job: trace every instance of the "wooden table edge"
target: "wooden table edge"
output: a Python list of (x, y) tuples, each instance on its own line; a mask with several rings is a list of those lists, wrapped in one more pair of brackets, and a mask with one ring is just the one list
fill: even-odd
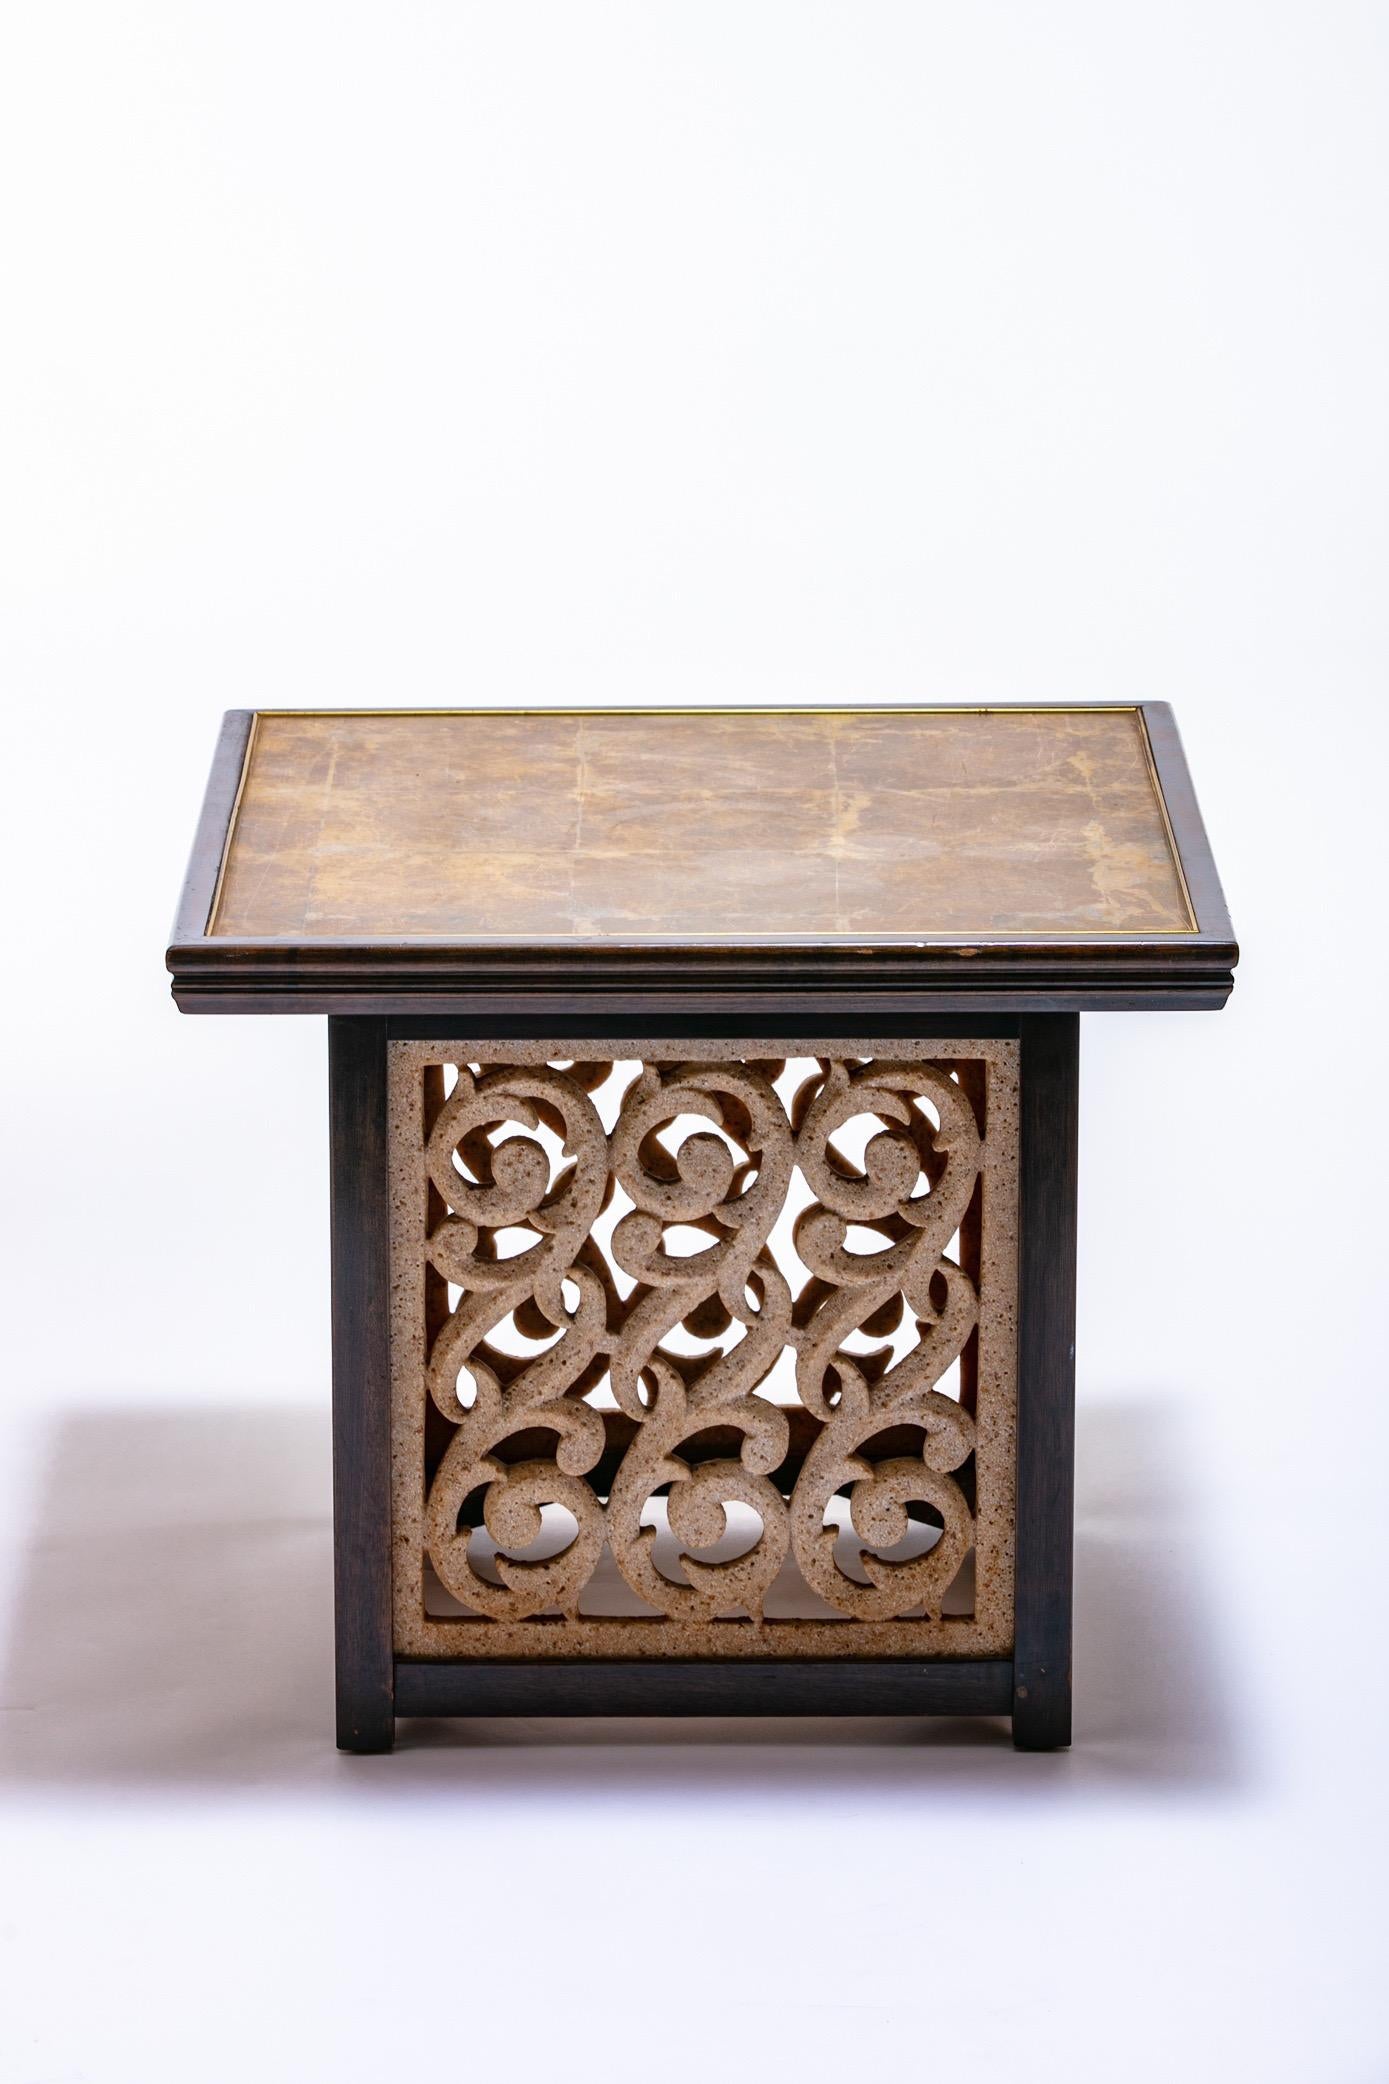
[[(1035, 708), (1121, 710), (1141, 718), (1172, 850), (1197, 928), (1190, 932), (1058, 936), (1053, 941), (1022, 935), (823, 940), (812, 936), (718, 942), (665, 937), (624, 942), (510, 942), (493, 938), (243, 939), (209, 933), (259, 712), (233, 709), (224, 716), (166, 959), (174, 1000), (182, 1012), (398, 1015), (444, 1010), (548, 1017), (552, 994), (618, 1011), (633, 990), (676, 1015), (686, 992), (739, 1017), (791, 994), (807, 1019), (820, 1007), (833, 1014), (836, 992), (853, 993), (855, 1004), (922, 1017), (954, 1008), (1046, 1010), (1217, 1010), (1229, 996), (1239, 953), (1170, 704), (877, 705), (883, 709), (953, 708), (968, 715)], [(756, 714), (816, 714), (789, 706)]]

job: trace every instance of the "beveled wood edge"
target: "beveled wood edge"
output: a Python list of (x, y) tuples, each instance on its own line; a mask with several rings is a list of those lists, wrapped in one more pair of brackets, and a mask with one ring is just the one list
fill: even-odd
[(224, 713), (173, 927), (169, 967), (176, 948), (182, 945), (196, 947), (205, 944), (219, 885), (226, 847), (240, 793), (256, 711), (234, 710)]
[(1161, 802), (1166, 816), (1173, 850), (1200, 936), (1219, 940), (1229, 946), (1231, 968), (1238, 962), (1238, 947), (1173, 710), (1167, 702), (1145, 702), (1139, 706)]
[(1234, 986), (1231, 970), (1217, 961), (1208, 969), (1111, 974), (983, 976), (944, 971), (907, 989), (766, 982), (739, 990), (726, 979), (673, 989), (634, 974), (625, 988), (586, 988), (580, 983), (540, 989), (499, 989), (470, 976), (412, 978), (366, 971), (356, 977), (175, 976), (171, 992), (181, 1012), (196, 1014), (385, 1016), (460, 1021), (477, 1032), (498, 1031), (497, 1023), (515, 1022), (541, 1033), (582, 1020), (607, 1026), (632, 1018), (639, 1025), (739, 1022), (758, 1027), (783, 1016), (794, 1025), (855, 1031), (890, 1018), (930, 1024), (942, 1015), (1036, 1011), (1219, 1010)]
[(507, 1661), (397, 1658), (395, 1665), (395, 1714), (407, 1717), (670, 1715), (1008, 1715), (1012, 1707), (1013, 1666), (1007, 1659), (870, 1660), (864, 1659), (671, 1660), (667, 1659)]
[[(251, 991), (227, 993), (176, 989), (172, 995), (181, 1013), (201, 1016), (424, 1017), (430, 1020), (464, 1019), (470, 1030), (503, 1033), (511, 1022), (517, 1032), (547, 1032), (558, 1023), (572, 1029), (586, 1017), (608, 1028), (628, 1017), (635, 1002), (632, 997), (599, 999), (597, 1012), (580, 1011), (590, 1002), (573, 994), (499, 1001), (484, 995), (473, 997), (458, 993), (411, 996), (358, 991), (309, 992), (292, 996)], [(929, 1025), (946, 1015), (1016, 1011), (1055, 1012), (1219, 1011), (1227, 1001), (1234, 981), (1228, 974), (1206, 986), (1175, 987), (1158, 983), (1145, 990), (1068, 989), (1000, 990), (971, 996), (947, 991), (867, 1006), (861, 994), (850, 1003), (812, 995), (799, 1002), (794, 1025), (822, 1028), (827, 1035), (896, 1018)], [(633, 1030), (688, 1027), (694, 1014), (708, 1014), (709, 995), (671, 1000), (646, 993)], [(723, 1019), (764, 1027), (788, 1002), (787, 999), (741, 997), (727, 1002)]]
[[(1038, 940), (1029, 936), (895, 938), (880, 943), (788, 937), (725, 945), (649, 937), (633, 942), (525, 944), (465, 939), (240, 939), (208, 933), (258, 714), (467, 714), (493, 711), (229, 711), (224, 718), (166, 962), (176, 1005), (187, 1013), (420, 1015), (548, 1020), (562, 998), (603, 1013), (630, 1005), (634, 989), (672, 1018), (701, 1006), (756, 1020), (761, 1010), (793, 997), (799, 1019), (835, 1018), (837, 991), (856, 989), (856, 1025), (870, 1003), (920, 1019), (948, 1010), (1216, 1010), (1229, 998), (1238, 952), (1170, 706), (1166, 704), (873, 705), (918, 713), (1095, 710), (1139, 716), (1174, 852), (1197, 931)], [(818, 713), (789, 705), (757, 709), (760, 714)], [(743, 707), (705, 713), (745, 714)]]
[(778, 975), (893, 970), (904, 976), (951, 961), (975, 969), (1024, 969), (1030, 960), (1041, 967), (1161, 964), (1172, 967), (1238, 955), (1233, 940), (1185, 929), (1181, 933), (938, 935), (871, 938), (844, 935), (695, 940), (676, 936), (552, 941), (428, 936), (244, 938), (224, 935), (200, 936), (171, 947), (168, 955), (197, 970), (242, 970), (252, 961), (269, 973), (288, 970), (303, 975), (386, 968), (407, 971), (463, 969), (499, 978), (628, 975), (635, 967), (670, 974), (751, 972), (775, 966)]

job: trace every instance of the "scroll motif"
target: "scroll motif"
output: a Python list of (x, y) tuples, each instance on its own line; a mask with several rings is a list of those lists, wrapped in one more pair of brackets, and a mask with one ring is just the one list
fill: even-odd
[[(641, 1423), (614, 1482), (608, 1512), (612, 1551), (627, 1582), (660, 1612), (712, 1618), (731, 1603), (760, 1618), (764, 1595), (780, 1569), (787, 1545), (787, 1506), (769, 1475), (787, 1458), (788, 1422), (784, 1411), (755, 1394), (791, 1335), (793, 1297), (767, 1246), (771, 1229), (783, 1206), (793, 1163), (790, 1126), (764, 1067), (724, 1064), (662, 1070), (647, 1065), (625, 1096), (612, 1143), (613, 1173), (634, 1204), (612, 1233), (613, 1261), (639, 1282), (610, 1351), (612, 1388), (619, 1407)], [(653, 1564), (655, 1529), (642, 1524), (642, 1511), (658, 1486), (668, 1482), (670, 1528), (690, 1550), (715, 1545), (726, 1531), (725, 1502), (740, 1501), (758, 1514), (763, 1530), (751, 1549), (732, 1562), (711, 1564), (685, 1558), (683, 1586), (662, 1575)], [(677, 1452), (682, 1441), (718, 1419), (742, 1435), (739, 1456), (692, 1466)], [(718, 1338), (737, 1323), (744, 1333), (739, 1343), (707, 1360), (688, 1361), (662, 1348), (662, 1340), (678, 1326), (698, 1338)], [(662, 1241), (670, 1223), (693, 1225), (712, 1242), (691, 1257), (673, 1258)], [(675, 1150), (662, 1133), (682, 1115), (706, 1116), (730, 1141), (697, 1131)]]
[[(1011, 1625), (1012, 1251), (1016, 1126), (1015, 1044), (889, 1045), (886, 1051), (663, 1044), (575, 1060), (555, 1045), (392, 1044), (393, 1303), (398, 1644), (432, 1654), (898, 1654), (916, 1644), (992, 1654)], [(594, 1614), (584, 1601), (601, 1569), (628, 1588), (627, 1614)], [(810, 1617), (766, 1611), (791, 1570), (812, 1596)], [(946, 1604), (973, 1554), (975, 1611)], [(424, 1611), (423, 1584), (430, 1573), (454, 1606), (447, 1616)]]
[[(441, 1414), (458, 1425), (428, 1494), (425, 1541), (442, 1582), (456, 1597), (482, 1612), (518, 1619), (554, 1604), (571, 1613), (603, 1547), (602, 1508), (583, 1478), (603, 1453), (602, 1417), (573, 1393), (610, 1342), (608, 1278), (591, 1247), (590, 1232), (612, 1189), (600, 1117), (578, 1078), (543, 1067), (499, 1070), (477, 1077), (465, 1065), (429, 1136), (425, 1157), (429, 1180), (449, 1210), (426, 1240), (429, 1263), (464, 1294), (432, 1346), (426, 1372), (428, 1390)], [(485, 1523), (499, 1545), (528, 1546), (541, 1531), (540, 1506), (559, 1503), (573, 1511), (580, 1531), (556, 1562), (534, 1563), (498, 1557), (499, 1591), (469, 1561), (470, 1533), (458, 1531), (459, 1510), (477, 1487), (485, 1487)], [(491, 1451), (543, 1413), (557, 1438), (553, 1457), (505, 1465)], [(534, 1131), (543, 1123), (561, 1137), (568, 1164), (553, 1185), (545, 1147), (531, 1138), (496, 1139), (507, 1122)], [(507, 1319), (527, 1338), (559, 1337), (539, 1358), (526, 1363), (488, 1339)], [(539, 1232), (538, 1241), (512, 1258), (498, 1258), (498, 1234), (520, 1224)], [(459, 1384), (465, 1376), (472, 1384), (465, 1403)]]
[[(932, 1618), (965, 1557), (972, 1515), (952, 1475), (975, 1448), (974, 1424), (959, 1403), (933, 1387), (958, 1356), (978, 1317), (978, 1297), (970, 1278), (945, 1252), (969, 1208), (980, 1172), (982, 1141), (973, 1109), (963, 1089), (931, 1064), (831, 1064), (797, 1094), (797, 1162), (819, 1197), (798, 1219), (795, 1248), (811, 1275), (797, 1306), (798, 1388), (802, 1404), (824, 1423), (792, 1495), (790, 1526), (804, 1577), (831, 1603), (864, 1618), (892, 1618), (921, 1600)], [(835, 1536), (823, 1518), (831, 1497), (849, 1485), (852, 1525), (866, 1543), (889, 1547), (906, 1535), (909, 1500), (934, 1507), (942, 1516), (943, 1534), (928, 1555), (915, 1562), (884, 1562), (865, 1549), (859, 1557), (870, 1586), (858, 1586), (835, 1561)], [(918, 1424), (923, 1436), (919, 1454), (870, 1464), (856, 1450), (893, 1421)], [(856, 1331), (884, 1338), (913, 1312), (917, 1342), (895, 1363), (884, 1345), (851, 1357), (844, 1343)], [(889, 1124), (869, 1140), (858, 1173), (835, 1143), (835, 1133), (863, 1113)], [(882, 1242), (865, 1250), (847, 1248), (851, 1224)], [(915, 1103), (929, 1097), (940, 1111), (937, 1128)]]

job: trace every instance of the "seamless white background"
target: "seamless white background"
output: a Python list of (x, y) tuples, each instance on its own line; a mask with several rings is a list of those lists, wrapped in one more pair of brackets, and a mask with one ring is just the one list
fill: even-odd
[[(0, 2074), (17, 2084), (349, 2084), (390, 2074), (692, 2080), (843, 2074), (1373, 2084), (1389, 2076), (1384, 1994), (1384, 960), (1389, 16), (1382, 5), (519, 4), (46, 4), (0, 31), (0, 512), (5, 1024), (0, 1564)], [(220, 710), (259, 704), (1172, 699), (1246, 953), (1227, 1012), (1084, 1022), (1076, 1748), (1020, 1759), (991, 1727), (501, 1725), (426, 1733), (389, 1760), (339, 1759), (330, 1734), (325, 1045), (319, 1021), (179, 1020), (160, 956)]]

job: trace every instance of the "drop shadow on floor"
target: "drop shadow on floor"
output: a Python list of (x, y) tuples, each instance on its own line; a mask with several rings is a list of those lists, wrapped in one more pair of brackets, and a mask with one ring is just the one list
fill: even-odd
[(381, 1793), (457, 1784), (474, 1793), (750, 1791), (773, 1794), (920, 1784), (927, 1751), (933, 1785), (1026, 1793), (1040, 1779), (1081, 1794), (1116, 1788), (1233, 1793), (1249, 1787), (1249, 1768), (1230, 1713), (1216, 1589), (1202, 1573), (1201, 1535), (1182, 1476), (1184, 1457), (1172, 1405), (1158, 1400), (1089, 1404), (1081, 1413), (1077, 1475), (1076, 1744), (1066, 1755), (1014, 1755), (1006, 1722), (993, 1720), (801, 1719), (401, 1722), (393, 1759), (344, 1759), (333, 1750), (328, 1426), (324, 1410), (259, 1406), (78, 1410), (55, 1419), (12, 1621), (0, 1695), (0, 1788), (331, 1789), (366, 1785)]

